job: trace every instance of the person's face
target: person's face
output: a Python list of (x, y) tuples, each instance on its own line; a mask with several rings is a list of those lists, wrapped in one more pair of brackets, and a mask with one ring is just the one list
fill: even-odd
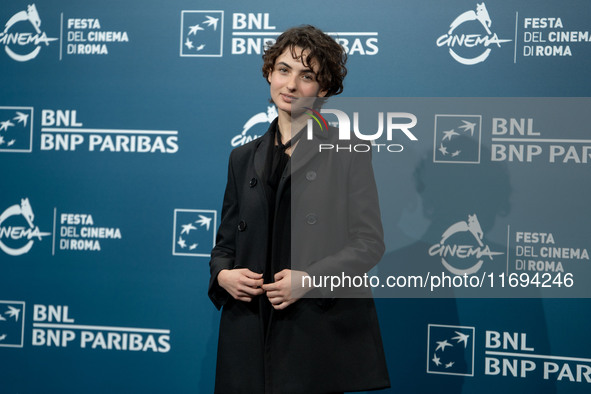
[(291, 114), (292, 105), (299, 97), (324, 97), (328, 92), (321, 90), (317, 78), (318, 65), (313, 61), (310, 68), (304, 65), (308, 51), (302, 52), (302, 48), (295, 46), (295, 51), (296, 55), (302, 53), (303, 59), (297, 58), (293, 58), (289, 46), (276, 60), (273, 69), (268, 75), (271, 97), (280, 112)]

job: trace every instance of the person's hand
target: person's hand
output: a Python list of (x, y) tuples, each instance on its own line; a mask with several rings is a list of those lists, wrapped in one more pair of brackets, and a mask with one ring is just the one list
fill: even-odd
[(287, 269), (284, 269), (274, 275), (275, 283), (265, 284), (262, 287), (265, 291), (268, 298), (275, 309), (280, 310), (284, 309), (295, 302), (312, 289), (302, 287), (302, 277), (308, 275), (306, 272)]
[(263, 275), (252, 271), (246, 268), (239, 268), (241, 269), (221, 270), (218, 274), (217, 280), (220, 286), (226, 290), (234, 299), (242, 301), (249, 302), (257, 295), (263, 294), (263, 290), (261, 287), (263, 284)]

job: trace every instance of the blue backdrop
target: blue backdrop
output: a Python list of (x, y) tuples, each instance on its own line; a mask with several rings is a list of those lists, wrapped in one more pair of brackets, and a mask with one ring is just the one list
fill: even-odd
[[(382, 200), (387, 246), (384, 262), (411, 261), (440, 263), (441, 257), (428, 252), (448, 228), (477, 214), (485, 245), (502, 254), (493, 257), (517, 273), (575, 274), (575, 281), (586, 279), (591, 239), (588, 204), (590, 148), (588, 123), (583, 121), (590, 103), (582, 98), (566, 104), (557, 98), (589, 96), (591, 86), (588, 71), (591, 56), (590, 3), (580, 0), (536, 2), (412, 1), (301, 1), (290, 5), (269, 1), (106, 1), (97, 2), (3, 0), (0, 10), (0, 160), (0, 393), (192, 393), (213, 391), (219, 314), (207, 298), (208, 258), (219, 221), (229, 153), (235, 147), (264, 133), (275, 115), (261, 71), (263, 44), (291, 26), (310, 23), (334, 35), (350, 54), (344, 97), (403, 97), (470, 98), (418, 119), (419, 144), (390, 159), (386, 167), (374, 157)], [(537, 298), (525, 299), (376, 299), (393, 392), (487, 392), (584, 393), (591, 387), (591, 343), (588, 338), (590, 299)], [(479, 154), (460, 162), (442, 152), (443, 132), (454, 126), (446, 116), (455, 116), (458, 124), (480, 118), (475, 135), (461, 146)], [(482, 97), (554, 98), (539, 105), (522, 98), (492, 109)], [(382, 192), (394, 184), (392, 200), (384, 201)], [(544, 256), (543, 248), (561, 248), (553, 257)], [(442, 350), (437, 343), (446, 340), (456, 346)], [(463, 350), (457, 336), (468, 335)], [(494, 118), (506, 120), (506, 133), (500, 124)]]

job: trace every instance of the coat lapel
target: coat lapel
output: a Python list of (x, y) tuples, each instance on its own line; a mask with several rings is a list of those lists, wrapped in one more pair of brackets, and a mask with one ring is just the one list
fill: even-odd
[(277, 117), (271, 124), (269, 128), (265, 134), (261, 138), (261, 140), (256, 149), (254, 157), (254, 167), (259, 180), (262, 180), (263, 178), (265, 167), (266, 162), (270, 147), (273, 143), (272, 139), (273, 135), (272, 130), (276, 127), (277, 121)]
[(319, 144), (328, 141), (328, 130), (321, 130), (313, 123), (313, 138), (308, 140), (307, 132), (307, 128), (302, 129), (299, 133), (304, 133), (299, 140), (283, 173), (278, 189), (277, 196), (281, 196), (286, 185), (286, 182), (291, 179), (291, 175), (296, 173), (302, 169), (313, 158), (319, 153)]
[(326, 143), (329, 139), (329, 130), (322, 130), (313, 123), (313, 139), (308, 139), (306, 127), (299, 132), (305, 133), (300, 139), (297, 146), (292, 155), (291, 164), (291, 175), (302, 169), (309, 161), (319, 153), (319, 147), (321, 143)]
[[(292, 174), (302, 169), (315, 155), (319, 153), (319, 144), (326, 143), (329, 139), (329, 130), (322, 130), (313, 123), (313, 139), (307, 139), (307, 129), (305, 128), (299, 132), (305, 133), (300, 139), (282, 175), (277, 191), (276, 195), (278, 199), (282, 196), (287, 183), (290, 179)], [(255, 152), (254, 159), (254, 165), (257, 176), (261, 180), (263, 179), (267, 157), (270, 149), (274, 143), (272, 129), (277, 127), (278, 117), (272, 123), (266, 133), (261, 137), (261, 141)], [(278, 206), (278, 200), (275, 205)]]

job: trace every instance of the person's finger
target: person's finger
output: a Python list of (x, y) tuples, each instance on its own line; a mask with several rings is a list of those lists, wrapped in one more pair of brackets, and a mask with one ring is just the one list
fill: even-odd
[(276, 296), (268, 296), (269, 301), (273, 304), (277, 304), (283, 302), (285, 298), (279, 295), (274, 295)]
[(281, 285), (277, 283), (270, 283), (268, 284), (263, 284), (262, 286), (263, 290), (267, 291), (279, 290), (281, 287)]
[(243, 274), (248, 277), (254, 279), (260, 279), (264, 276), (263, 275), (262, 273), (256, 273), (248, 269), (244, 269)]
[(241, 276), (239, 280), (239, 284), (240, 283), (247, 286), (252, 288), (256, 288), (261, 286), (263, 281), (262, 279), (253, 279), (246, 276)]
[(282, 297), (280, 296), (282, 296), (281, 292), (277, 290), (272, 290), (274, 291), (267, 291), (266, 293), (268, 298)]
[(254, 288), (246, 286), (244, 286), (239, 289), (242, 293), (243, 293), (250, 296), (255, 296), (259, 295), (263, 293), (263, 289), (259, 288)]
[(246, 299), (250, 300), (252, 297), (247, 294), (240, 291), (234, 291), (229, 294), (234, 298), (234, 299), (243, 301)]
[(285, 301), (279, 304), (273, 304), (274, 309), (278, 310), (282, 310), (289, 306), (293, 302), (289, 301)]
[(275, 281), (276, 281), (280, 280), (286, 276), (289, 270), (287, 269), (283, 269), (283, 270), (275, 274), (274, 277)]

